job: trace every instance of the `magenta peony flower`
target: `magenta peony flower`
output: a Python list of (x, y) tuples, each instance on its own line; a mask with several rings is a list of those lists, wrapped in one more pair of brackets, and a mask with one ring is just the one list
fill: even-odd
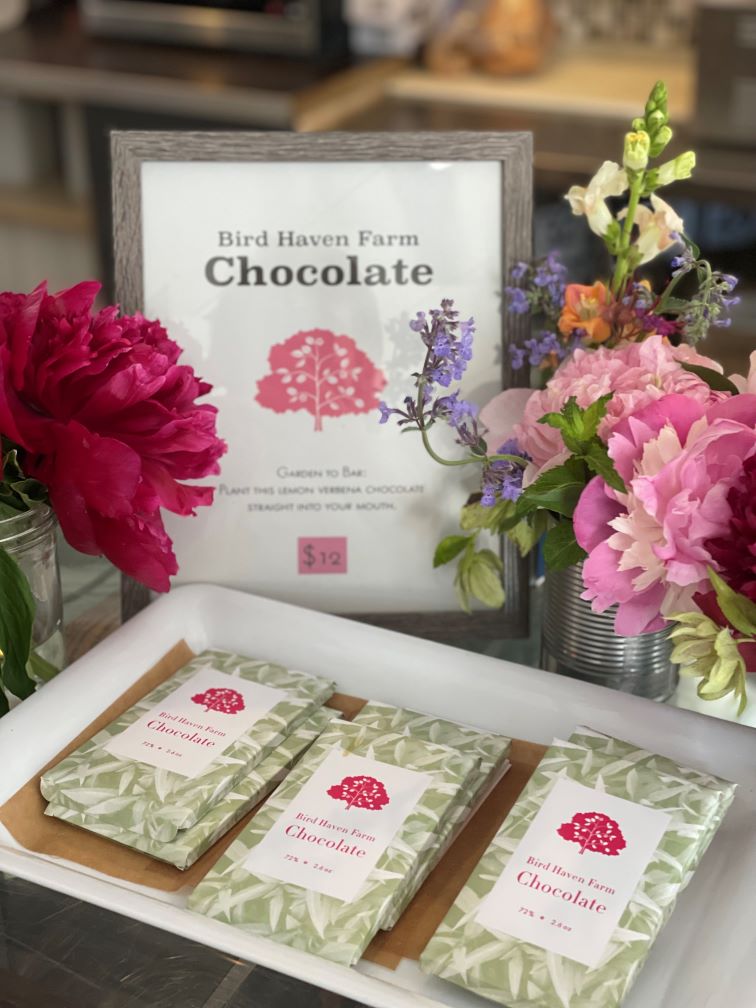
[[(533, 460), (525, 475), (524, 485), (528, 485), (545, 469), (563, 463), (568, 456), (559, 430), (537, 422), (548, 412), (559, 412), (570, 397), (575, 396), (580, 407), (587, 407), (603, 395), (614, 393), (598, 433), (606, 441), (614, 427), (624, 418), (667, 394), (681, 393), (703, 405), (722, 397), (722, 393), (713, 393), (706, 383), (680, 366), (683, 361), (705, 366), (721, 373), (722, 369), (716, 362), (698, 354), (688, 346), (673, 347), (658, 334), (642, 342), (625, 344), (613, 349), (578, 350), (561, 365), (544, 390), (525, 396), (522, 390), (508, 390), (493, 399), (481, 412), (482, 421), (502, 440), (513, 436)], [(519, 424), (514, 422), (517, 409), (522, 411)]]
[(707, 565), (718, 568), (709, 543), (727, 534), (733, 513), (728, 497), (731, 488), (741, 480), (747, 460), (756, 454), (756, 395), (744, 394), (706, 404), (683, 395), (668, 395), (616, 423), (607, 448), (627, 488), (626, 495), (610, 489), (599, 476), (593, 479), (582, 494), (574, 515), (575, 538), (589, 554), (583, 566), (584, 596), (598, 613), (617, 603), (616, 631), (624, 636), (663, 628), (666, 616), (695, 609), (694, 595), (708, 589)]
[(196, 377), (191, 367), (177, 364), (181, 350), (158, 322), (150, 322), (140, 315), (119, 317), (115, 306), (92, 314), (92, 305), (100, 285), (92, 281), (51, 296), (43, 283), (29, 295), (0, 294), (0, 432), (21, 448), (24, 472), (44, 483), (66, 539), (80, 552), (105, 556), (126, 573), (159, 592), (169, 589), (169, 576), (177, 571), (176, 559), (160, 515), (161, 506), (183, 516), (212, 501), (213, 489), (179, 482), (219, 472), (218, 460), (226, 446), (215, 434), (216, 407), (194, 403), (212, 387)]
[(756, 603), (756, 453), (746, 460), (738, 480), (730, 489), (727, 500), (731, 513), (730, 523), (726, 534), (709, 542), (707, 546), (723, 579), (735, 590)]

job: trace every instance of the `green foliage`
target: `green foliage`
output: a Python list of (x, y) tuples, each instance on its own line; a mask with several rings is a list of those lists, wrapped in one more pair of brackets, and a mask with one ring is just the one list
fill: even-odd
[(585, 408), (578, 407), (576, 397), (570, 397), (559, 413), (548, 413), (538, 421), (560, 430), (565, 445), (575, 458), (582, 460), (593, 473), (602, 477), (609, 486), (621, 492), (625, 492), (625, 487), (615, 468), (605, 445), (598, 436), (597, 432), (600, 422), (606, 414), (606, 407), (613, 394), (609, 393)]
[(4, 689), (21, 699), (31, 696), (35, 689), (35, 684), (26, 671), (30, 654), (35, 605), (26, 577), (12, 557), (0, 548), (0, 648), (3, 657), (0, 678)]
[(488, 530), (495, 534), (501, 534), (516, 525), (519, 519), (516, 514), (516, 505), (514, 501), (500, 500), (492, 507), (486, 507), (480, 504), (478, 499), (471, 502), (463, 507), (460, 517), (460, 525), (463, 530)]
[(519, 517), (523, 517), (538, 509), (544, 509), (571, 518), (580, 496), (588, 480), (586, 465), (581, 460), (573, 457), (561, 465), (552, 468), (543, 473), (537, 480), (525, 489), (517, 502), (517, 512)]
[(36, 650), (32, 649), (27, 664), (27, 670), (30, 676), (39, 682), (48, 682), (60, 672), (60, 669), (41, 656)]
[(724, 375), (712, 369), (703, 366), (685, 362), (681, 362), (682, 368), (694, 374), (709, 385), (712, 390), (717, 391), (726, 392), (732, 395), (739, 395), (739, 390), (733, 382)]
[(612, 219), (603, 237), (610, 255), (615, 256), (619, 254), (621, 247), (621, 227), (619, 223), (616, 219)]
[(438, 544), (434, 554), (433, 563), (434, 569), (449, 562), (459, 555), (475, 537), (471, 535), (450, 535), (441, 540)]
[(571, 521), (561, 520), (554, 525), (547, 534), (544, 541), (544, 557), (547, 567), (552, 570), (562, 570), (577, 564), (587, 556), (586, 552), (580, 547), (575, 538), (574, 529)]
[(708, 571), (709, 577), (716, 594), (717, 601), (726, 619), (741, 633), (748, 636), (756, 634), (756, 604), (745, 596), (731, 588), (713, 569), (709, 567)]
[(459, 560), (455, 582), (455, 587), (461, 607), (467, 613), (471, 613), (471, 599), (475, 598), (491, 608), (499, 608), (504, 604), (505, 596), (501, 580), (502, 562), (499, 556), (490, 549), (475, 550), (474, 543), (470, 542)]
[(578, 407), (576, 397), (570, 397), (560, 411), (546, 414), (538, 421), (560, 430), (566, 447), (574, 454), (580, 454), (586, 444), (590, 443), (597, 434), (599, 424), (606, 414), (606, 407), (612, 397), (613, 393), (607, 393), (585, 408)]
[(48, 503), (48, 496), (47, 491), (43, 484), (36, 480), (27, 478), (21, 469), (18, 459), (17, 449), (11, 448), (4, 452), (2, 462), (3, 467), (2, 480), (0, 484), (0, 519), (12, 518), (41, 504)]
[(521, 520), (507, 532), (508, 536), (517, 546), (522, 556), (527, 556), (540, 539), (547, 531), (552, 523), (552, 519), (548, 511), (540, 510), (534, 512), (526, 518)]

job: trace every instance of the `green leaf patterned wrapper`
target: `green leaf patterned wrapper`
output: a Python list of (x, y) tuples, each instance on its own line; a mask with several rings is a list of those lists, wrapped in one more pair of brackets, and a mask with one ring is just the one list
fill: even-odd
[[(436, 828), (457, 799), (477, 761), (448, 748), (358, 724), (335, 724), (325, 732), (190, 896), (190, 909), (251, 932), (347, 965), (357, 961), (379, 927), (387, 906), (422, 854), (436, 843)], [(380, 768), (424, 776), (418, 799), (410, 807), (352, 899), (345, 899), (317, 891), (317, 854), (322, 848), (301, 843), (299, 858), (311, 860), (311, 866), (296, 865), (296, 871), (308, 872), (305, 885), (250, 871), (246, 862), (259, 856), (259, 848), (271, 830), (295, 830), (304, 791), (332, 761), (357, 756), (378, 762)], [(377, 814), (391, 808), (395, 798), (390, 785), (376, 804)], [(323, 798), (323, 809), (344, 805), (334, 800), (339, 788), (330, 788)], [(354, 778), (345, 777), (340, 786)]]
[(670, 777), (679, 777), (710, 789), (718, 796), (718, 808), (712, 815), (705, 830), (701, 833), (699, 854), (691, 859), (687, 877), (683, 883), (683, 887), (690, 881), (702, 857), (718, 829), (735, 796), (735, 785), (727, 781), (705, 772), (682, 766), (668, 758), (637, 747), (632, 744), (606, 735), (589, 728), (580, 726), (570, 737), (570, 742), (588, 749), (598, 750), (609, 755), (620, 756), (639, 766), (643, 766)]
[(53, 803), (48, 804), (45, 814), (55, 817), (173, 865), (182, 870), (189, 868), (217, 841), (278, 786), (290, 769), (315, 740), (340, 715), (337, 711), (321, 708), (293, 730), (292, 734), (283, 740), (272, 753), (232, 787), (230, 791), (193, 826), (180, 832), (173, 841), (162, 843), (142, 834), (132, 832), (117, 825)]
[(468, 779), (465, 790), (458, 804), (452, 808), (444, 823), (439, 828), (437, 845), (422, 858), (394, 899), (381, 926), (385, 930), (391, 929), (397, 922), (443, 854), (455, 831), (464, 824), (490, 784), (499, 776), (507, 763), (512, 740), (505, 736), (484, 732), (462, 724), (377, 701), (371, 699), (352, 720), (385, 731), (392, 731), (419, 738), (432, 743), (441, 744), (478, 758), (481, 762)]
[[(670, 774), (637, 756), (637, 748), (621, 743), (615, 752), (605, 752), (599, 739), (594, 748), (571, 742), (555, 742), (548, 750), (523, 792), (421, 956), (421, 968), (509, 1008), (616, 1008), (621, 1004), (681, 890), (711, 836), (711, 820), (721, 820), (722, 790), (685, 773)], [(569, 957), (484, 925), (478, 917), (490, 904), (485, 901), (513, 858), (530, 826), (548, 798), (564, 781), (577, 783), (612, 797), (663, 813), (670, 818), (607, 942), (594, 950), (601, 955), (594, 967)], [(528, 881), (542, 884), (536, 873), (540, 870), (553, 883), (550, 865), (538, 865), (522, 879), (522, 901), (528, 904)], [(568, 824), (556, 831), (567, 840), (577, 839), (561, 832)], [(617, 855), (623, 842), (607, 852)], [(559, 900), (554, 900), (555, 915), (559, 914)]]
[[(265, 661), (251, 659), (221, 651), (205, 651), (41, 777), (41, 792), (48, 801), (165, 843), (175, 840), (179, 830), (191, 829), (242, 778), (264, 760), (291, 731), (327, 701), (333, 692), (333, 683)], [(230, 688), (244, 680), (270, 692), (281, 691), (281, 696), (271, 708), (218, 755), (194, 778), (111, 752), (106, 747), (160, 705), (169, 703), (175, 692), (186, 686), (191, 691), (195, 678), (209, 675), (223, 680)], [(192, 698), (195, 704), (205, 701), (203, 694)], [(207, 717), (198, 705), (196, 718)], [(221, 691), (235, 695), (233, 688)]]

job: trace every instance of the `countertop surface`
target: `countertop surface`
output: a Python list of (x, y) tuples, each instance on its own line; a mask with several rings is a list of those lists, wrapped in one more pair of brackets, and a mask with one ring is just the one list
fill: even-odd
[(357, 1003), (259, 966), (237, 960), (218, 951), (20, 879), (0, 873), (0, 1008), (351, 1008)]

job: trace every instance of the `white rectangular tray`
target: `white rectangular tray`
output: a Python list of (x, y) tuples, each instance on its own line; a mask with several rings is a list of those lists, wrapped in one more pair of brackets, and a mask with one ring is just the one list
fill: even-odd
[[(756, 963), (753, 908), (756, 895), (756, 730), (653, 703), (536, 670), (214, 586), (185, 586), (158, 600), (0, 721), (0, 805), (181, 638), (196, 651), (215, 646), (278, 661), (293, 668), (335, 677), (341, 691), (417, 708), (544, 744), (584, 723), (739, 783), (736, 800), (697, 874), (656, 945), (624, 1008), (753, 1008), (756, 996)], [(415, 964), (405, 960), (395, 972), (363, 962), (353, 970), (236, 930), (185, 910), (186, 891), (173, 895), (121, 882), (66, 861), (24, 851), (0, 825), (0, 869), (312, 983), (378, 1008), (486, 1004), (452, 985), (423, 976)]]

